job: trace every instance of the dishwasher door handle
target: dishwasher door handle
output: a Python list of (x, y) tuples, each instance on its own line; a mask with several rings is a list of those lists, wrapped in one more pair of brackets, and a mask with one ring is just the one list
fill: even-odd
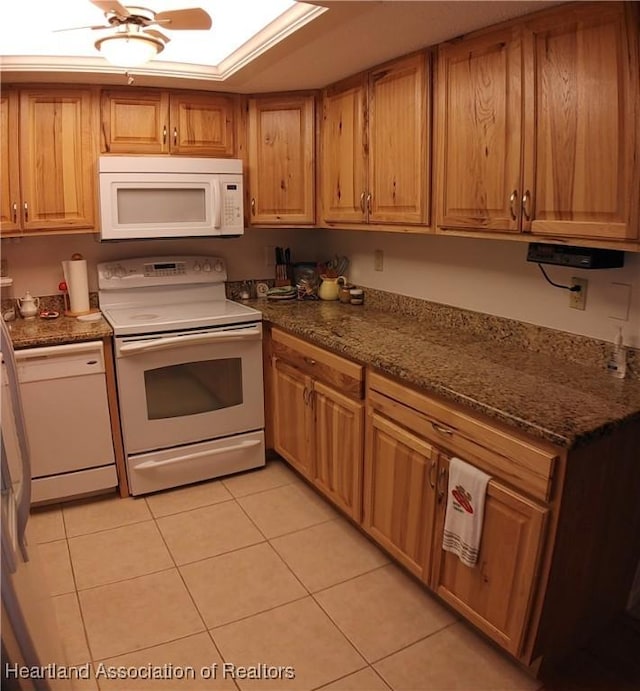
[(259, 340), (262, 334), (261, 327), (251, 327), (246, 329), (228, 330), (215, 332), (168, 337), (122, 344), (118, 349), (118, 355), (128, 356), (151, 351), (179, 347), (187, 345), (203, 345), (201, 344), (250, 340)]
[(262, 441), (253, 439), (255, 440), (245, 440), (237, 444), (226, 446), (219, 448), (206, 450), (183, 455), (160, 461), (150, 460), (134, 466), (134, 470), (148, 470), (156, 468), (199, 459), (205, 457), (219, 455), (225, 453), (253, 448), (260, 445)]

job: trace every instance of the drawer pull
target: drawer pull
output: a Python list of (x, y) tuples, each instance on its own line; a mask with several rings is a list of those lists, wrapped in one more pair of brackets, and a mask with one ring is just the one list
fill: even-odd
[(433, 429), (437, 432), (444, 435), (451, 436), (454, 434), (454, 430), (448, 427), (446, 427), (435, 422), (431, 422)]
[(312, 365), (312, 366), (317, 364), (316, 360), (313, 359), (305, 356), (304, 359), (304, 360), (307, 364)]

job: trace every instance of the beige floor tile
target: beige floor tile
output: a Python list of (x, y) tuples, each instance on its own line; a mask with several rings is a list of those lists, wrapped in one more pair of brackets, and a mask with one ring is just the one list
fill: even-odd
[(274, 689), (312, 689), (366, 667), (365, 661), (311, 598), (306, 598), (258, 615), (212, 630), (212, 636), (223, 657), (236, 665), (248, 666), (262, 664), (292, 668), (295, 675), (293, 679), (236, 680), (241, 689), (269, 688)]
[(66, 529), (67, 537), (73, 537), (147, 520), (152, 517), (144, 499), (121, 498), (114, 493), (104, 497), (86, 499), (64, 505), (62, 510)]
[(309, 590), (314, 592), (328, 587), (365, 573), (388, 563), (386, 556), (356, 529), (341, 518), (273, 539), (271, 544)]
[(100, 691), (95, 677), (95, 670), (93, 666), (90, 666), (90, 676), (87, 678), (73, 678), (70, 682), (72, 691)]
[(69, 547), (78, 590), (89, 588), (171, 568), (174, 564), (160, 533), (154, 521), (146, 521), (88, 535), (70, 538)]
[(460, 622), (377, 663), (374, 667), (394, 690), (424, 689), (478, 691), (533, 691), (540, 687), (540, 682), (529, 677), (520, 669), (482, 640), (465, 625)]
[(420, 586), (393, 564), (374, 571), (318, 593), (314, 596), (323, 608), (368, 661), (372, 662), (388, 655), (451, 624), (456, 619)]
[(146, 496), (146, 501), (154, 517), (161, 517), (229, 500), (232, 498), (228, 490), (219, 479), (169, 490)]
[(261, 612), (306, 596), (307, 592), (268, 543), (261, 543), (247, 548), (181, 567), (180, 571), (208, 628), (228, 623)]
[(71, 593), (54, 597), (53, 602), (62, 644), (64, 648), (68, 664), (77, 665), (90, 661), (90, 654), (85, 634), (77, 593)]
[(262, 468), (227, 477), (222, 480), (224, 484), (234, 497), (240, 497), (286, 485), (301, 482), (298, 476), (281, 461), (273, 460), (269, 462)]
[(170, 570), (78, 592), (93, 659), (103, 659), (164, 643), (202, 631), (204, 627), (176, 568)]
[(43, 565), (51, 594), (58, 595), (75, 592), (76, 586), (75, 586), (67, 542), (66, 540), (58, 540), (58, 541), (43, 543), (38, 545), (41, 561)]
[(268, 538), (279, 536), (336, 518), (337, 514), (326, 501), (322, 499), (313, 491), (301, 483), (285, 486), (239, 498), (238, 502), (264, 534)]
[[(222, 671), (222, 660), (209, 635), (205, 632), (114, 658), (102, 661), (103, 667), (95, 663), (101, 690), (130, 691), (152, 691), (165, 689), (169, 691), (197, 691), (201, 689), (237, 689), (231, 678), (224, 678)], [(117, 667), (148, 668), (148, 664), (162, 673), (162, 677), (151, 679), (106, 679), (109, 668)]]
[(29, 534), (32, 541), (37, 543), (41, 543), (64, 539), (66, 535), (60, 504), (45, 507), (32, 509), (29, 521)]
[(321, 691), (389, 691), (389, 687), (371, 667), (367, 668), (342, 678), (325, 686), (321, 687)]
[(183, 564), (207, 558), (264, 541), (263, 537), (234, 500), (158, 519), (158, 525), (177, 564)]

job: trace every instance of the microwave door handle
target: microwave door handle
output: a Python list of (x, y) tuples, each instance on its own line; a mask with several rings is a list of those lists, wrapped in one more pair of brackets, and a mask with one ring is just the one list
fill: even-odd
[(247, 449), (257, 446), (261, 444), (261, 440), (245, 440), (239, 443), (211, 450), (202, 451), (171, 458), (166, 460), (157, 461), (151, 460), (147, 461), (135, 466), (135, 470), (154, 469), (163, 466), (176, 464), (209, 456), (218, 455), (232, 451)]
[(222, 224), (222, 207), (221, 190), (220, 188), (221, 182), (219, 178), (216, 178), (213, 183), (214, 203), (214, 229), (220, 229)]
[(125, 355), (134, 354), (178, 346), (189, 345), (246, 340), (254, 340), (261, 337), (261, 330), (258, 326), (240, 330), (232, 330), (210, 333), (161, 338), (155, 340), (139, 342), (127, 343), (121, 346), (118, 352)]

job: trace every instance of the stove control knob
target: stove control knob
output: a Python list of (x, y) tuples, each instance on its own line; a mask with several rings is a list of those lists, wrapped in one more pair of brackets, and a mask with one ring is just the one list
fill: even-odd
[(119, 278), (120, 278), (124, 277), (125, 273), (125, 272), (124, 268), (120, 265), (118, 265), (115, 269), (115, 275)]
[(212, 268), (210, 263), (207, 260), (203, 265), (202, 267), (203, 271), (207, 272), (211, 272)]
[(219, 273), (220, 273), (223, 271), (224, 267), (222, 262), (221, 261), (217, 261), (214, 266), (214, 270)]
[(201, 266), (199, 262), (195, 262), (193, 267), (193, 271), (197, 273), (198, 272), (200, 272), (202, 267)]
[(103, 273), (103, 277), (106, 279), (110, 279), (112, 276), (112, 272), (110, 267), (108, 267), (104, 269)]

